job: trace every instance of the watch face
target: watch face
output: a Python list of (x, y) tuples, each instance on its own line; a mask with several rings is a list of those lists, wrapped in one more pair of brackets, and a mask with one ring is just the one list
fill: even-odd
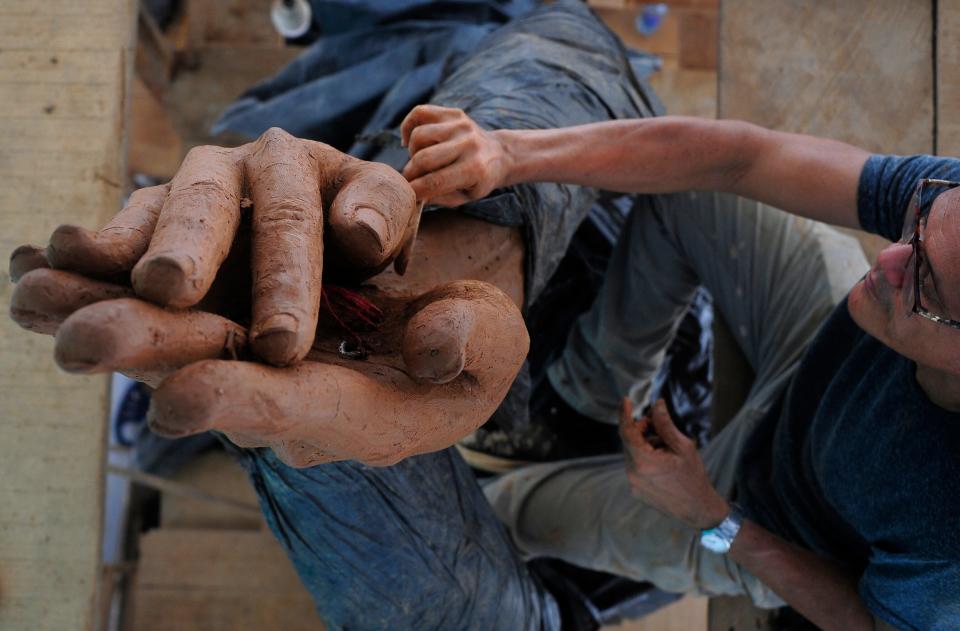
[(718, 553), (726, 553), (729, 549), (729, 545), (725, 538), (713, 532), (706, 532), (701, 535), (701, 544), (709, 550)]

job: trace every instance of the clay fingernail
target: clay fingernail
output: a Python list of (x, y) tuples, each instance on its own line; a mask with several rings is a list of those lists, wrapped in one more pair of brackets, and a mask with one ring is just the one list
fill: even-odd
[(354, 217), (357, 225), (370, 235), (373, 242), (372, 244), (378, 251), (382, 252), (384, 248), (383, 241), (390, 236), (388, 233), (389, 229), (385, 220), (381, 213), (371, 207), (362, 206), (355, 208)]
[(255, 354), (273, 365), (284, 366), (296, 361), (299, 324), (296, 318), (286, 313), (278, 313), (270, 316), (256, 326), (252, 335), (251, 345)]
[(177, 438), (207, 430), (210, 425), (204, 414), (203, 406), (196, 410), (192, 405), (193, 401), (182, 402), (178, 401), (157, 400), (160, 398), (154, 395), (148, 408), (146, 421), (151, 430), (158, 435), (169, 438)]
[(9, 265), (9, 274), (12, 282), (18, 282), (23, 275), (35, 269), (42, 268), (48, 268), (49, 264), (44, 254), (43, 248), (37, 246), (27, 245), (21, 245), (14, 250), (11, 254)]
[(95, 241), (95, 233), (85, 228), (70, 224), (64, 224), (57, 227), (51, 235), (46, 252), (47, 257), (54, 268), (65, 267), (70, 267), (76, 257), (77, 252), (83, 252), (92, 249)]
[(192, 291), (190, 277), (195, 269), (191, 259), (183, 260), (171, 255), (156, 255), (141, 260), (135, 267), (131, 276), (133, 287), (137, 294), (158, 304), (176, 307), (184, 307), (191, 306), (190, 301), (184, 297), (189, 296)]
[(55, 339), (54, 356), (55, 361), (64, 371), (72, 373), (88, 373), (95, 372), (104, 360), (114, 354), (115, 340), (99, 326), (82, 320), (78, 321), (68, 321), (59, 329)]

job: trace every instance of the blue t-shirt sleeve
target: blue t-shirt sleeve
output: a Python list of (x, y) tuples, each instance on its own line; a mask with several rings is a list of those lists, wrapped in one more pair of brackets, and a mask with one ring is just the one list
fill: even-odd
[(874, 155), (867, 160), (861, 173), (858, 190), (858, 213), (861, 226), (865, 231), (880, 235), (892, 241), (900, 240), (904, 215), (919, 178), (933, 178), (960, 181), (960, 159), (925, 155), (908, 156)]
[(960, 630), (960, 564), (953, 560), (924, 558), (908, 553), (891, 553), (874, 549), (870, 562), (859, 583), (859, 592), (867, 606), (874, 615), (899, 629), (933, 631)]

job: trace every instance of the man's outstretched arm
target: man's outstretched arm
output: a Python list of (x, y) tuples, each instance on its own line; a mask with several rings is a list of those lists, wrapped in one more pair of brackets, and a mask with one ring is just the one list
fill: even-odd
[(487, 195), (492, 189), (524, 182), (545, 181), (573, 183), (622, 192), (657, 193), (698, 190), (729, 192), (757, 200), (801, 216), (849, 227), (859, 228), (856, 199), (860, 173), (869, 152), (834, 140), (773, 131), (746, 122), (679, 117), (608, 121), (567, 128), (542, 130), (483, 130), (460, 110), (427, 105), (414, 108), (402, 124), (402, 137), (412, 156), (404, 172), (419, 198), (451, 207)]

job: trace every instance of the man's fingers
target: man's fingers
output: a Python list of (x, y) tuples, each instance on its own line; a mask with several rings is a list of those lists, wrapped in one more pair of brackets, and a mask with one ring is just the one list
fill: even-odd
[(228, 149), (206, 146), (191, 149), (171, 184), (170, 192), (163, 206), (147, 251), (133, 269), (132, 281), (137, 294), (159, 304), (180, 308), (194, 305), (205, 295), (231, 246), (239, 221), (243, 176), (235, 153)]
[(328, 218), (330, 233), (326, 242), (337, 249), (336, 261), (345, 269), (336, 269), (339, 276), (362, 278), (375, 274), (386, 266), (399, 252), (417, 226), (418, 219), (416, 198), (406, 180), (393, 169), (385, 165), (373, 163), (355, 163), (346, 167), (342, 174), (345, 181), (329, 208)]
[(660, 438), (672, 451), (678, 452), (686, 448), (692, 444), (686, 436), (681, 433), (670, 417), (664, 400), (660, 399), (654, 405), (651, 412), (651, 421), (655, 431)]
[(323, 263), (323, 220), (317, 164), (306, 144), (277, 128), (271, 128), (260, 137), (253, 152), (245, 162), (246, 177), (251, 189), (254, 206), (252, 230), (253, 313), (251, 331), (251, 346), (257, 355), (271, 364), (282, 366), (298, 362), (307, 354), (313, 341), (319, 312)]
[(66, 271), (39, 268), (28, 272), (22, 276), (13, 291), (10, 302), (11, 317), (23, 328), (36, 332), (53, 335), (65, 319), (77, 310), (97, 302), (132, 296), (134, 292), (129, 288), (95, 280)]
[(52, 267), (95, 276), (104, 276), (129, 271), (146, 252), (155, 228), (159, 215), (170, 189), (170, 183), (136, 190), (132, 194), (126, 206), (99, 231), (92, 231), (75, 225), (61, 225), (52, 233), (46, 253)]
[(44, 249), (38, 246), (28, 245), (21, 245), (14, 250), (11, 254), (9, 264), (9, 275), (12, 282), (18, 282), (24, 274), (35, 269), (49, 268), (50, 264), (45, 255)]
[(417, 127), (412, 130), (407, 146), (409, 152), (411, 157), (426, 148), (451, 139), (460, 132), (464, 131), (465, 126), (462, 121), (451, 120), (451, 121), (433, 124), (425, 124)]
[(462, 110), (455, 108), (450, 108), (427, 104), (416, 106), (407, 116), (401, 124), (401, 142), (402, 146), (407, 146), (409, 142), (412, 131), (416, 128), (422, 125), (458, 119), (466, 116)]
[(54, 356), (60, 367), (69, 372), (86, 373), (115, 371), (150, 372), (172, 371), (193, 362), (210, 358), (236, 357), (246, 344), (246, 331), (236, 323), (211, 313), (203, 312), (171, 312), (133, 297), (95, 303), (78, 310), (66, 319), (57, 331)]
[(415, 193), (417, 199), (435, 203), (440, 199), (444, 200), (465, 198), (469, 200), (470, 187), (476, 184), (473, 178), (467, 177), (462, 164), (458, 162), (436, 171), (427, 173), (410, 181), (410, 185)]
[(622, 441), (626, 448), (628, 458), (634, 463), (655, 450), (645, 436), (650, 426), (649, 418), (634, 419), (632, 403), (629, 399), (625, 398), (621, 401), (620, 420), (620, 434)]
[(413, 155), (411, 159), (404, 168), (402, 175), (409, 180), (413, 180), (427, 173), (435, 171), (452, 164), (456, 163), (463, 154), (466, 146), (464, 141), (455, 140), (430, 146)]
[(430, 204), (450, 208), (455, 208), (469, 202), (472, 198), (464, 193), (460, 192), (457, 192), (432, 199)]

